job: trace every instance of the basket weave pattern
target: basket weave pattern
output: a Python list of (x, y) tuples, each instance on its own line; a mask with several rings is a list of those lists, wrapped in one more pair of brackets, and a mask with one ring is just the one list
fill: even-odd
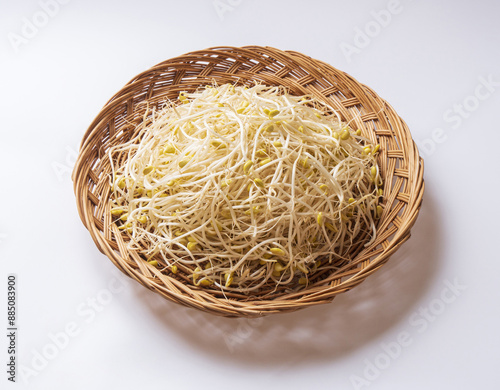
[[(389, 258), (410, 236), (410, 230), (417, 218), (424, 190), (423, 163), (407, 126), (390, 105), (369, 88), (361, 84), (348, 75), (322, 62), (293, 51), (283, 51), (267, 47), (250, 46), (241, 48), (221, 47), (188, 53), (161, 63), (135, 77), (106, 104), (85, 133), (73, 174), (74, 189), (80, 217), (99, 249), (123, 272), (148, 288), (175, 302), (215, 314), (230, 317), (252, 317), (279, 312), (293, 311), (305, 307), (329, 302), (338, 294), (348, 291), (382, 266)], [(378, 161), (384, 185), (383, 213), (378, 223), (376, 240), (368, 247), (357, 247), (351, 261), (336, 271), (297, 292), (289, 292), (279, 288), (273, 296), (226, 294), (226, 298), (214, 289), (194, 286), (182, 272), (175, 275), (168, 271), (155, 268), (136, 253), (126, 248), (127, 236), (112, 223), (109, 204), (110, 192), (109, 180), (111, 170), (107, 155), (110, 147), (127, 141), (134, 136), (136, 127), (143, 119), (145, 100), (150, 106), (162, 104), (166, 98), (176, 99), (180, 91), (193, 91), (204, 85), (211, 85), (214, 81), (219, 84), (230, 83), (253, 85), (255, 81), (268, 85), (283, 85), (294, 95), (309, 94), (333, 107), (352, 128), (361, 130), (363, 136), (369, 138), (371, 143), (381, 145)]]

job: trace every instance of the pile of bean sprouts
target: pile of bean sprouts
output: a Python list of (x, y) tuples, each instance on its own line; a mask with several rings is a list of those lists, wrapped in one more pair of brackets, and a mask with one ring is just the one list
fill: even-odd
[[(180, 92), (178, 100), (166, 102), (162, 108), (149, 111), (148, 118), (140, 127), (136, 137), (124, 144), (113, 147), (109, 152), (112, 168), (111, 214), (119, 229), (130, 236), (129, 249), (137, 251), (152, 264), (166, 272), (176, 274), (181, 271), (197, 286), (241, 293), (282, 285), (297, 288), (308, 284), (318, 270), (335, 269), (348, 256), (349, 250), (362, 235), (368, 243), (375, 239), (375, 224), (382, 211), (379, 201), (383, 193), (376, 158), (380, 145), (373, 145), (342, 121), (334, 109), (308, 96), (292, 96), (283, 88), (258, 85), (249, 88), (225, 84), (204, 87), (192, 93)], [(126, 156), (119, 161), (116, 156)], [(117, 167), (117, 161), (125, 162)]]

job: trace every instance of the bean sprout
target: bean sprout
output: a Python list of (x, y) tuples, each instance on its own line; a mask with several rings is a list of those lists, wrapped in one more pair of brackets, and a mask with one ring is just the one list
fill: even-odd
[(375, 146), (342, 121), (334, 109), (308, 96), (291, 96), (284, 88), (256, 85), (250, 88), (225, 84), (220, 86), (208, 86), (191, 93), (181, 92), (177, 101), (168, 101), (161, 109), (149, 111), (148, 120), (139, 125), (137, 136), (127, 143), (113, 147), (109, 153), (113, 173), (112, 177), (111, 215), (121, 231), (129, 235), (128, 249), (136, 250), (154, 266), (170, 270), (174, 275), (181, 271), (197, 286), (241, 293), (245, 293), (285, 285), (293, 289), (308, 285), (319, 270), (333, 270), (349, 259), (349, 249), (361, 239), (366, 241), (375, 239), (375, 224), (382, 211), (379, 200), (382, 195), (380, 172), (375, 160), (380, 146)]

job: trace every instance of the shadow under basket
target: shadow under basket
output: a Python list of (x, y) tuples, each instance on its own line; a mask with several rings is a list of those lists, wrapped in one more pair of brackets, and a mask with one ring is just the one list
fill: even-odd
[[(380, 268), (399, 247), (410, 237), (410, 230), (418, 215), (424, 190), (423, 163), (407, 126), (390, 105), (369, 88), (345, 73), (326, 64), (297, 52), (280, 50), (268, 47), (248, 46), (244, 47), (218, 47), (189, 53), (163, 62), (140, 74), (123, 87), (103, 108), (85, 133), (72, 177), (80, 217), (100, 251), (104, 254), (124, 273), (151, 290), (174, 302), (210, 313), (228, 317), (255, 317), (273, 313), (293, 311), (310, 306), (331, 302), (336, 295), (348, 291)], [(349, 256), (351, 260), (332, 273), (317, 279), (297, 292), (279, 286), (274, 293), (265, 295), (255, 292), (251, 295), (224, 294), (217, 288), (197, 287), (180, 269), (175, 275), (167, 268), (153, 266), (135, 252), (127, 249), (128, 234), (118, 229), (110, 214), (110, 180), (111, 168), (108, 157), (109, 147), (126, 142), (136, 134), (136, 127), (143, 119), (145, 103), (159, 107), (168, 99), (175, 100), (181, 91), (193, 91), (203, 86), (228, 83), (252, 86), (257, 82), (270, 86), (284, 85), (292, 95), (309, 95), (333, 107), (352, 128), (358, 130), (373, 144), (382, 145), (377, 160), (384, 185), (383, 212), (377, 224), (377, 238), (369, 247), (355, 246)]]

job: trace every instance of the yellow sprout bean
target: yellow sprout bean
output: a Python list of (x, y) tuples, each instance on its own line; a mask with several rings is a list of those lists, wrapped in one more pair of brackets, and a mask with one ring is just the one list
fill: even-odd
[(245, 111), (245, 109), (249, 106), (249, 102), (247, 101), (245, 101), (241, 103), (239, 108), (237, 109), (237, 113), (241, 113)]
[(217, 148), (226, 148), (227, 146), (226, 144), (218, 140), (213, 140), (209, 143), (211, 143), (211, 145)]
[(175, 153), (176, 149), (175, 148), (172, 144), (169, 144), (164, 148), (163, 153), (170, 154), (171, 154)]
[(280, 248), (270, 248), (271, 253), (274, 255), (280, 256), (284, 256), (285, 254), (285, 252)]
[(306, 266), (302, 263), (298, 263), (297, 266), (298, 269), (305, 274), (308, 274), (309, 272), (309, 271)]
[(179, 167), (182, 168), (186, 166), (190, 160), (190, 158), (186, 158), (182, 159), (179, 163)]
[(225, 273), (224, 276), (225, 283), (225, 287), (228, 287), (232, 284), (233, 280), (233, 273)]
[(254, 215), (255, 214), (259, 213), (259, 207), (255, 206), (254, 206), (249, 210), (245, 211), (246, 216), (247, 215), (251, 215), (253, 211)]
[(198, 244), (195, 242), (188, 242), (187, 247), (187, 248), (189, 251), (193, 251), (197, 246)]
[(263, 166), (271, 162), (271, 158), (267, 158), (263, 160), (260, 163), (261, 166)]
[(253, 164), (253, 161), (249, 160), (244, 164), (243, 169), (245, 173), (248, 173)]
[(221, 188), (223, 188), (227, 187), (232, 183), (232, 179), (225, 179), (227, 180), (223, 180), (221, 183)]
[(280, 272), (286, 269), (284, 266), (277, 262), (274, 265), (274, 271)]
[(343, 140), (348, 140), (350, 137), (350, 132), (347, 130), (343, 130), (341, 134), (340, 133), (340, 138)]
[(196, 285), (197, 278), (198, 280), (199, 272), (201, 272), (201, 269), (198, 265), (198, 267), (196, 267), (192, 275), (193, 281)]
[(132, 223), (129, 222), (119, 227), (119, 231), (120, 230), (130, 229), (132, 227)]
[(265, 185), (263, 181), (259, 178), (255, 178), (257, 179), (254, 179), (254, 183), (259, 187), (263, 188)]

